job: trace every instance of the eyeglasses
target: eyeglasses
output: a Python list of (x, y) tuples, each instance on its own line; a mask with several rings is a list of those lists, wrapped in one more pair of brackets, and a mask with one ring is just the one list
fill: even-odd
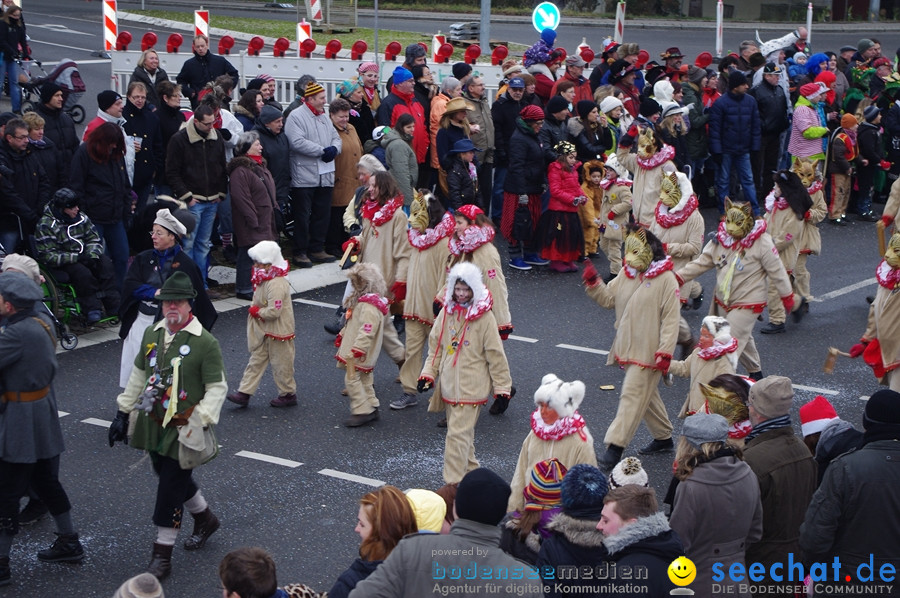
[(201, 121), (195, 121), (196, 124), (202, 125), (205, 127), (212, 127), (215, 123), (215, 119), (212, 121), (207, 122)]
[(25, 134), (26, 135), (16, 135), (12, 136), (14, 139), (19, 140), (24, 140), (29, 138), (29, 135)]

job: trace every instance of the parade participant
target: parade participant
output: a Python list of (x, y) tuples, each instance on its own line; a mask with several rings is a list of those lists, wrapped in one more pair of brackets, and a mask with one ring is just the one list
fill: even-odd
[(53, 381), (58, 368), (55, 352), (55, 335), (48, 325), (37, 317), (34, 306), (44, 298), (40, 287), (23, 272), (9, 271), (0, 274), (0, 317), (6, 320), (0, 339), (0, 437), (3, 441), (0, 445), (0, 511), (0, 587), (11, 583), (10, 552), (14, 537), (19, 531), (19, 500), (31, 487), (49, 510), (54, 519), (57, 538), (50, 547), (37, 553), (38, 559), (45, 562), (77, 562), (83, 559), (84, 551), (72, 521), (70, 501), (58, 478), (60, 456), (64, 448)]
[(120, 441), (128, 443), (129, 414), (137, 408), (138, 412), (130, 443), (133, 448), (148, 451), (158, 482), (153, 520), (158, 532), (147, 571), (161, 580), (171, 573), (171, 556), (185, 509), (193, 515), (194, 531), (184, 543), (185, 550), (200, 550), (220, 525), (218, 518), (211, 511), (193, 476), (194, 468), (214, 457), (218, 450), (213, 428), (217, 424), (227, 388), (220, 344), (192, 314), (192, 303), (198, 293), (190, 277), (180, 271), (171, 274), (155, 297), (162, 305), (163, 319), (146, 329), (130, 376), (123, 392), (117, 398), (117, 413), (109, 429), (109, 447)]
[(605, 194), (601, 184), (605, 177), (606, 170), (602, 160), (591, 160), (582, 165), (581, 174), (582, 178), (581, 189), (587, 201), (578, 207), (578, 212), (581, 224), (584, 241), (583, 255), (590, 258), (599, 256), (601, 233), (601, 219), (603, 199)]
[(752, 430), (752, 425), (749, 420), (749, 412), (748, 408), (749, 390), (753, 382), (748, 378), (732, 374), (720, 374), (705, 384), (700, 384), (700, 390), (705, 401), (700, 412), (711, 414), (717, 414), (725, 417), (729, 424), (728, 437), (728, 443), (741, 449), (744, 445), (744, 439)]
[(801, 236), (799, 253), (794, 268), (794, 285), (800, 295), (809, 301), (813, 298), (810, 285), (810, 274), (806, 266), (809, 255), (818, 255), (821, 250), (821, 236), (817, 225), (827, 216), (827, 207), (824, 195), (824, 185), (816, 168), (816, 162), (811, 162), (807, 159), (794, 158), (790, 169), (799, 176), (811, 199), (812, 205), (804, 216), (804, 224)]
[(607, 287), (589, 261), (582, 274), (588, 295), (601, 306), (616, 311), (615, 327), (616, 332), (606, 365), (618, 364), (626, 370), (616, 414), (603, 439), (608, 449), (599, 461), (600, 468), (609, 471), (619, 461), (643, 418), (653, 438), (652, 442), (640, 450), (641, 455), (673, 450), (674, 446), (671, 436), (673, 428), (658, 391), (660, 376), (667, 373), (676, 343), (679, 323), (678, 282), (673, 271), (672, 258), (665, 254), (662, 244), (652, 233), (638, 226), (629, 226), (625, 241), (625, 266)]
[[(648, 228), (654, 220), (655, 211), (660, 195), (662, 166), (667, 163), (673, 166), (672, 160), (675, 154), (674, 148), (663, 143), (652, 128), (645, 127), (639, 131), (638, 124), (633, 124), (625, 135), (620, 139), (616, 155), (619, 162), (634, 175), (632, 194), (632, 209), (636, 223)], [(637, 149), (635, 154), (631, 152), (637, 139)]]
[(597, 462), (593, 444), (593, 438), (582, 416), (577, 410), (584, 398), (585, 386), (581, 381), (564, 382), (552, 373), (542, 377), (541, 385), (534, 393), (535, 410), (531, 416), (531, 431), (523, 442), (511, 482), (512, 492), (507, 511), (521, 511), (526, 506), (523, 491), (528, 483), (528, 478), (534, 466), (543, 460), (553, 457), (567, 470), (581, 463), (596, 466)]
[[(779, 171), (772, 176), (775, 182), (772, 190), (765, 200), (767, 231), (771, 236), (788, 276), (792, 277), (802, 243), (806, 217), (812, 207), (812, 202), (806, 189), (799, 177), (795, 173), (788, 171)], [(771, 334), (785, 332), (785, 312), (776, 289), (770, 280), (768, 294), (769, 324), (759, 331), (764, 334)], [(806, 298), (802, 298), (796, 314), (802, 316), (808, 305)], [(794, 291), (798, 296), (802, 297), (794, 286)]]
[[(758, 380), (762, 378), (760, 359), (752, 334), (757, 317), (766, 306), (768, 285), (773, 284), (787, 312), (793, 312), (800, 307), (800, 301), (795, 301), (789, 278), (778, 256), (771, 236), (766, 231), (765, 220), (754, 220), (750, 203), (733, 203), (726, 198), (725, 222), (720, 222), (715, 238), (708, 242), (699, 256), (677, 272), (682, 281), (686, 282), (715, 267), (717, 274), (714, 301), (709, 314), (725, 317), (731, 326), (732, 335), (737, 339), (740, 363), (746, 368), (751, 379)], [(802, 311), (794, 316), (797, 322), (803, 315)]]
[(576, 272), (578, 268), (575, 263), (584, 250), (584, 240), (580, 220), (577, 214), (579, 207), (587, 202), (587, 197), (582, 190), (578, 180), (578, 170), (581, 165), (577, 157), (575, 144), (568, 141), (560, 141), (554, 148), (557, 158), (547, 169), (550, 197), (547, 209), (541, 215), (538, 223), (537, 234), (542, 258), (550, 260), (549, 268), (558, 273)]
[[(599, 247), (606, 256), (610, 266), (609, 275), (603, 280), (608, 283), (618, 274), (622, 266), (622, 253), (625, 227), (628, 222), (632, 207), (632, 182), (629, 177), (629, 172), (619, 161), (616, 155), (610, 155), (605, 164), (605, 174), (598, 184), (603, 191), (603, 196), (599, 216), (596, 222), (601, 234)], [(592, 181), (598, 175), (592, 174)]]
[(479, 468), (474, 449), (474, 432), (478, 417), (491, 392), (498, 403), (508, 403), (511, 390), (510, 371), (492, 310), (492, 296), (482, 281), (482, 272), (472, 263), (460, 263), (451, 268), (447, 278), (444, 306), (437, 316), (429, 340), (429, 353), (419, 378), (417, 388), (420, 393), (432, 388), (439, 375), (441, 398), (446, 405), (447, 423), (444, 457), (443, 477), (446, 483), (460, 482), (466, 472)]
[[(855, 173), (855, 167), (858, 156), (858, 148), (856, 140), (858, 125), (856, 117), (852, 114), (844, 114), (841, 118), (841, 125), (829, 136), (828, 157), (826, 170), (830, 178), (831, 195), (829, 205), (829, 220), (830, 224), (846, 225), (846, 211), (852, 189), (852, 178)], [(859, 215), (868, 221), (876, 221), (875, 217), (868, 213)]]
[(179, 271), (187, 273), (198, 293), (191, 310), (206, 330), (211, 331), (217, 317), (216, 310), (204, 290), (203, 275), (181, 246), (181, 241), (188, 233), (187, 223), (193, 228), (195, 220), (188, 210), (176, 210), (177, 218), (167, 209), (158, 210), (150, 235), (154, 247), (135, 256), (128, 271), (123, 288), (120, 315), (119, 337), (125, 340), (122, 350), (119, 384), (124, 389), (130, 376), (135, 358), (141, 350), (140, 342), (146, 328), (162, 317), (157, 297), (159, 290), (172, 274)]
[(851, 348), (850, 355), (855, 358), (861, 356), (882, 384), (888, 385), (892, 391), (900, 391), (900, 352), (900, 304), (896, 300), (896, 292), (900, 285), (900, 233), (895, 232), (890, 239), (883, 259), (876, 269), (876, 276), (878, 287), (874, 300), (870, 306), (867, 327), (859, 342)]
[(542, 542), (551, 535), (548, 525), (562, 511), (561, 494), (562, 481), (568, 469), (555, 457), (540, 461), (532, 467), (525, 486), (521, 492), (523, 506), (508, 513), (500, 525), (502, 532), (500, 548), (505, 552), (530, 564), (535, 565)]
[(669, 372), (673, 375), (690, 378), (690, 390), (678, 416), (683, 418), (702, 411), (705, 400), (701, 388), (711, 380), (721, 374), (733, 374), (737, 365), (737, 341), (731, 334), (730, 325), (726, 319), (716, 316), (707, 316), (703, 318), (698, 345), (683, 361), (671, 361)]
[(444, 268), (450, 253), (447, 239), (454, 233), (455, 223), (454, 216), (447, 212), (431, 192), (426, 191), (417, 193), (411, 207), (407, 237), (412, 248), (407, 275), (407, 296), (404, 302), (403, 317), (405, 321), (405, 360), (400, 370), (400, 379), (403, 390), (402, 396), (391, 402), (389, 407), (396, 410), (417, 405), (416, 388), (422, 355), (427, 346), (427, 339), (434, 321), (433, 304), (434, 298), (444, 282)]
[(272, 372), (279, 395), (269, 403), (274, 407), (296, 406), (296, 383), (294, 378), (295, 334), (295, 325), (291, 299), (291, 287), (287, 277), (289, 265), (282, 255), (278, 243), (274, 241), (260, 241), (248, 250), (249, 257), (253, 262), (252, 276), (253, 294), (247, 320), (247, 341), (250, 357), (237, 391), (229, 393), (226, 398), (244, 408), (256, 391), (268, 365), (272, 365)]

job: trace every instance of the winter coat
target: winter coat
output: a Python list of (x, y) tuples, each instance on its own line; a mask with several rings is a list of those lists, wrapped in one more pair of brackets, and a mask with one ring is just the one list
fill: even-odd
[(756, 99), (760, 117), (760, 124), (761, 134), (769, 136), (778, 135), (789, 128), (790, 124), (788, 109), (789, 99), (780, 85), (771, 85), (764, 80), (760, 84), (752, 88), (748, 93)]
[(543, 540), (550, 537), (551, 533), (547, 528), (553, 517), (560, 513), (561, 506), (549, 509), (542, 510), (538, 521), (528, 534), (524, 540), (521, 539), (518, 527), (521, 520), (521, 513), (517, 511), (507, 513), (499, 525), (501, 532), (500, 548), (504, 552), (517, 559), (523, 560), (531, 565), (535, 565)]
[(439, 95), (440, 91), (438, 86), (431, 84), (423, 84), (416, 82), (414, 86), (414, 95), (417, 101), (422, 105), (424, 114), (427, 118), (430, 127), (430, 119), (432, 103), (432, 100)]
[(696, 566), (697, 578), (690, 584), (697, 596), (708, 598), (719, 594), (712, 591), (712, 564), (718, 562), (727, 570), (734, 562), (745, 566), (745, 552), (748, 546), (762, 537), (763, 525), (763, 514), (758, 480), (748, 465), (734, 456), (721, 456), (696, 466), (690, 476), (678, 484), (669, 523), (683, 543), (684, 553)]
[(250, 131), (253, 127), (259, 114), (254, 114), (250, 112), (240, 104), (233, 106), (232, 113), (241, 125), (244, 131)]
[(572, 140), (576, 146), (577, 156), (578, 160), (582, 162), (595, 159), (601, 159), (604, 153), (608, 150), (610, 146), (604, 144), (601, 135), (603, 128), (598, 125), (596, 129), (589, 128), (581, 118), (574, 117), (569, 119), (567, 124), (568, 130), (568, 138)]
[(263, 149), (263, 155), (270, 173), (275, 183), (276, 197), (280, 204), (289, 205), (290, 199), (291, 176), (290, 155), (290, 143), (283, 131), (276, 135), (262, 124), (258, 122), (252, 130), (257, 132)]
[(64, 178), (64, 172), (68, 174), (70, 164), (64, 167), (59, 161), (60, 157), (53, 142), (46, 137), (39, 141), (29, 140), (28, 151), (32, 152), (37, 158), (44, 170), (50, 189), (51, 194), (55, 192), (66, 185), (68, 181), (67, 174)]
[(403, 319), (415, 320), (428, 326), (432, 326), (434, 319), (433, 305), (435, 295), (439, 292), (446, 279), (445, 265), (450, 255), (447, 239), (453, 234), (455, 223), (453, 216), (447, 211), (440, 222), (434, 227), (422, 232), (415, 228), (410, 227), (407, 232), (408, 239), (411, 249), (407, 275), (407, 294), (403, 306)]
[[(642, 584), (647, 586), (649, 591), (644, 596), (655, 598), (668, 597), (674, 586), (669, 580), (667, 572), (669, 565), (685, 552), (678, 534), (671, 528), (662, 512), (650, 516), (638, 518), (635, 522), (625, 525), (615, 534), (604, 538), (603, 543), (609, 554), (607, 560), (615, 563), (619, 571), (623, 567), (631, 567), (633, 571), (637, 567), (643, 567), (648, 576), (645, 584), (642, 579)], [(620, 593), (610, 592), (607, 596), (617, 598), (636, 595), (626, 589), (627, 586), (616, 584), (624, 590)]]
[(639, 157), (636, 153), (631, 153), (631, 148), (624, 148), (619, 145), (616, 155), (620, 163), (627, 169), (634, 174), (632, 190), (632, 212), (636, 222), (648, 226), (655, 220), (655, 208), (659, 200), (661, 184), (662, 167), (668, 162), (674, 168), (672, 160), (676, 151), (670, 146), (665, 146), (653, 156), (647, 159)]
[(275, 223), (274, 211), (278, 209), (275, 197), (275, 182), (264, 164), (258, 164), (248, 156), (239, 156), (232, 159), (227, 166), (235, 240), (236, 247), (251, 247), (264, 240), (277, 241), (278, 235)]
[(689, 82), (683, 85), (683, 99), (684, 105), (692, 105), (688, 113), (690, 128), (685, 138), (688, 154), (692, 160), (702, 160), (708, 155), (708, 142), (707, 125), (709, 116), (704, 109), (702, 98), (702, 92), (698, 86)]
[(860, 157), (867, 160), (870, 168), (877, 168), (880, 161), (883, 160), (883, 153), (880, 127), (864, 121), (860, 123), (857, 133), (857, 142)]
[(386, 298), (371, 294), (361, 296), (359, 301), (346, 312), (346, 324), (339, 334), (336, 343), (339, 347), (335, 357), (338, 362), (338, 368), (346, 370), (347, 360), (352, 358), (355, 362), (355, 371), (372, 372), (381, 351), (382, 339), (382, 328), (389, 304)]
[[(462, 127), (450, 122), (447, 127), (439, 127), (435, 137), (436, 141), (434, 148), (437, 154), (440, 168), (445, 170), (449, 170), (452, 163), (451, 161), (454, 156), (449, 153), (456, 142), (468, 138), (465, 131)], [(477, 162), (477, 156), (475, 160)]]
[(328, 593), (328, 598), (346, 598), (359, 582), (369, 577), (383, 561), (382, 560), (366, 561), (358, 557), (347, 569), (342, 572)]
[(814, 457), (818, 466), (818, 474), (817, 483), (821, 485), (826, 471), (833, 460), (841, 455), (857, 448), (863, 439), (863, 433), (855, 429), (852, 424), (837, 417), (828, 423), (821, 432)]
[(81, 199), (80, 208), (96, 224), (106, 225), (121, 222), (131, 211), (132, 199), (123, 158), (111, 159), (105, 163), (97, 163), (88, 155), (87, 145), (83, 144), (76, 152), (72, 164), (69, 186)]
[[(451, 156), (452, 160), (447, 165), (451, 167), (447, 173), (448, 195), (449, 207), (454, 210), (468, 204), (478, 204), (477, 185), (477, 177), (473, 179), (471, 175), (474, 174), (474, 163), (468, 163), (459, 158), (458, 154)], [(469, 171), (471, 166), (472, 172)]]
[(479, 155), (480, 163), (492, 164), (494, 160), (495, 130), (489, 100), (484, 93), (480, 99), (476, 99), (464, 91), (463, 95), (474, 110), (468, 111), (468, 120), (471, 125), (477, 125), (470, 132), (470, 137), (474, 145), (483, 150)]
[(26, 28), (20, 14), (17, 24), (13, 25), (4, 20), (0, 20), (0, 52), (5, 63), (12, 63), (16, 58), (25, 57), (27, 58), (28, 52)]
[(883, 259), (877, 267), (876, 278), (879, 282), (874, 300), (870, 307), (868, 315), (867, 326), (861, 339), (864, 343), (877, 339), (880, 346), (880, 355), (882, 364), (888, 371), (900, 367), (900, 296), (890, 279), (897, 274)]
[(290, 143), (291, 187), (299, 188), (334, 187), (335, 171), (320, 174), (320, 167), (323, 163), (321, 159), (326, 147), (335, 147), (340, 154), (342, 148), (340, 136), (326, 113), (314, 114), (308, 104), (304, 103), (287, 117), (283, 131)]
[(352, 125), (356, 132), (361, 144), (372, 138), (372, 134), (375, 127), (375, 121), (373, 112), (365, 100), (356, 105), (347, 98), (351, 105), (349, 120), (350, 125)]
[(27, 205), (32, 213), (30, 219), (32, 224), (37, 221), (44, 207), (51, 199), (51, 186), (45, 172), (37, 155), (27, 147), (25, 151), (21, 152), (14, 151), (4, 139), (0, 143), (0, 165), (14, 171), (12, 175), (4, 175), (12, 184), (19, 199), (14, 203)]
[(729, 92), (718, 99), (709, 110), (709, 145), (711, 154), (722, 154), (739, 155), (760, 150), (760, 133), (761, 129), (759, 112), (756, 101), (752, 95), (746, 94), (739, 95)]
[(795, 104), (788, 150), (793, 157), (824, 158), (825, 147), (822, 138), (828, 136), (829, 130), (820, 119), (818, 111), (807, 99), (801, 96)]
[[(248, 314), (246, 331), (248, 352), (252, 354), (263, 346), (266, 338), (292, 343), (295, 336), (295, 321), (291, 299), (291, 286), (286, 276), (277, 276), (270, 279), (262, 281), (253, 292), (251, 308), (255, 306), (258, 310), (255, 316)], [(265, 359), (268, 355), (268, 349), (263, 348), (261, 353)]]
[(548, 114), (544, 120), (544, 124), (538, 133), (539, 138), (544, 152), (544, 161), (547, 166), (556, 160), (558, 156), (554, 148), (561, 141), (567, 141), (570, 139), (569, 132), (569, 117), (564, 117), (564, 120), (558, 121), (552, 114)]
[(800, 243), (800, 253), (818, 255), (821, 250), (821, 236), (817, 225), (827, 216), (828, 210), (824, 197), (824, 188), (822, 182), (816, 181), (808, 188), (813, 204), (809, 211), (809, 218), (804, 218), (804, 225)]
[(442, 117), (446, 111), (446, 106), (451, 98), (443, 93), (439, 93), (431, 99), (429, 110), (426, 114), (428, 123), (429, 139), (429, 158), (431, 167), (436, 169), (441, 167), (441, 163), (447, 150), (452, 146), (452, 142), (441, 151), (437, 143), (437, 134), (442, 129), (441, 124)]
[(182, 87), (182, 93), (189, 99), (194, 110), (198, 103), (197, 93), (204, 88), (206, 84), (213, 81), (219, 76), (227, 74), (232, 77), (234, 87), (238, 87), (239, 79), (239, 73), (227, 59), (208, 50), (205, 56), (199, 56), (195, 51), (193, 57), (186, 60), (176, 78), (176, 82)]
[(80, 212), (75, 219), (71, 219), (55, 210), (48, 204), (44, 209), (44, 213), (35, 231), (35, 239), (39, 258), (42, 263), (55, 267), (76, 263), (81, 256), (88, 256), (97, 260), (103, 253), (104, 249), (100, 238), (89, 218)]
[(896, 465), (900, 457), (900, 444), (896, 432), (892, 438), (870, 441), (860, 448), (836, 458), (826, 472), (822, 484), (813, 496), (800, 529), (800, 547), (806, 560), (815, 559), (826, 562), (839, 558), (842, 572), (856, 571), (860, 564), (867, 564), (873, 554), (876, 571), (887, 563), (892, 564), (895, 571), (900, 569), (900, 535), (894, 532), (900, 528), (900, 512), (897, 508), (897, 498), (900, 494), (900, 470)]
[(352, 124), (348, 124), (344, 130), (336, 129), (341, 139), (341, 151), (335, 159), (335, 175), (334, 188), (332, 194), (332, 207), (346, 207), (351, 201), (359, 184), (357, 170), (357, 165), (363, 153), (360, 139)]
[(126, 101), (123, 115), (126, 120), (124, 127), (126, 134), (141, 142), (141, 150), (135, 150), (133, 187), (137, 189), (147, 186), (153, 183), (157, 174), (162, 173), (165, 168), (166, 155), (162, 140), (162, 134), (159, 120), (146, 104), (143, 109), (137, 109), (130, 101)]
[(543, 541), (537, 558), (536, 565), (540, 571), (553, 571), (557, 577), (543, 581), (552, 591), (544, 593), (545, 598), (561, 598), (571, 595), (592, 595), (588, 592), (566, 591), (556, 585), (568, 587), (591, 586), (598, 584), (596, 579), (586, 580), (580, 583), (576, 575), (563, 581), (560, 574), (560, 570), (572, 572), (574, 568), (588, 567), (593, 569), (600, 566), (608, 557), (608, 552), (603, 543), (603, 534), (596, 529), (599, 517), (595, 520), (579, 519), (560, 512), (553, 518), (548, 526), (551, 536)]
[(491, 105), (491, 113), (494, 125), (495, 137), (495, 158), (494, 162), (497, 167), (507, 167), (509, 163), (510, 143), (513, 134), (517, 127), (517, 121), (520, 111), (529, 104), (524, 98), (519, 101), (513, 100), (508, 93), (504, 93)]
[(147, 70), (140, 66), (136, 66), (129, 80), (129, 85), (136, 81), (144, 83), (147, 90), (147, 103), (158, 108), (160, 105), (161, 101), (156, 91), (156, 85), (163, 81), (169, 81), (168, 73), (159, 66), (151, 81), (151, 76)]
[(547, 172), (550, 194), (548, 210), (564, 212), (577, 212), (578, 208), (574, 203), (575, 199), (585, 195), (578, 180), (578, 173), (581, 163), (577, 162), (571, 170), (566, 170), (559, 161), (553, 161), (548, 167)]
[(80, 140), (75, 129), (75, 124), (71, 117), (62, 110), (53, 109), (38, 102), (35, 106), (35, 111), (45, 120), (44, 137), (54, 143), (58, 158), (58, 167), (62, 180), (67, 181), (69, 177), (68, 171), (74, 153), (80, 144)]
[(225, 145), (221, 136), (212, 128), (205, 138), (198, 133), (192, 117), (184, 128), (174, 135), (168, 145), (166, 161), (166, 177), (168, 184), (172, 187), (174, 196), (183, 201), (190, 202), (193, 195), (208, 200), (215, 198), (224, 198), (227, 187)]
[(546, 64), (538, 63), (527, 68), (528, 72), (534, 76), (536, 81), (534, 93), (540, 100), (542, 108), (546, 104), (552, 95), (551, 91), (556, 80), (556, 75), (550, 70)]
[(382, 137), (382, 143), (388, 168), (397, 183), (403, 197), (405, 205), (409, 205), (412, 201), (414, 191), (418, 176), (418, 165), (415, 152), (407, 138), (397, 130), (392, 128)]
[(392, 88), (391, 93), (383, 99), (376, 113), (376, 122), (380, 125), (393, 127), (401, 114), (407, 113), (414, 117), (415, 127), (412, 142), (412, 146), (415, 153), (417, 164), (425, 164), (428, 154), (429, 143), (428, 124), (428, 117), (424, 112), (424, 108), (415, 98), (414, 94), (401, 94)]
[(900, 139), (900, 104), (895, 100), (888, 109), (883, 111), (882, 124), (884, 131), (884, 135), (885, 143), (890, 145), (895, 137)]
[(513, 194), (540, 194), (546, 186), (546, 172), (543, 166), (538, 169), (537, 164), (543, 165), (544, 156), (542, 147), (537, 135), (522, 119), (518, 119), (515, 130), (510, 140), (508, 170), (504, 185), (504, 191)]
[(844, 132), (843, 128), (838, 128), (829, 136), (829, 142), (828, 161), (826, 167), (826, 174), (830, 175), (835, 174), (852, 175), (854, 166), (858, 155), (858, 150), (855, 142)]
[(553, 84), (549, 97), (551, 98), (556, 95), (558, 86), (561, 81), (571, 81), (575, 86), (575, 97), (573, 101), (573, 105), (582, 100), (593, 101), (593, 93), (589, 80), (583, 76), (576, 78), (572, 76), (567, 70)]
[(743, 457), (758, 479), (763, 510), (763, 534), (759, 541), (750, 545), (746, 552), (746, 562), (761, 562), (767, 568), (775, 562), (785, 563), (788, 553), (799, 554), (799, 531), (808, 505), (816, 489), (817, 466), (809, 451), (801, 440), (796, 437), (791, 425), (766, 431), (746, 443)]
[(180, 108), (173, 108), (163, 102), (157, 106), (156, 114), (160, 122), (161, 137), (163, 145), (167, 153), (169, 143), (171, 139), (184, 125), (186, 121), (186, 117)]
[(134, 170), (135, 150), (134, 145), (132, 140), (128, 139), (128, 134), (124, 131), (125, 119), (122, 117), (114, 117), (110, 114), (104, 111), (98, 109), (96, 117), (89, 122), (86, 126), (81, 141), (86, 142), (92, 132), (101, 125), (108, 122), (115, 124), (120, 128), (125, 148), (125, 155), (124, 157), (129, 183), (133, 181)]
[[(466, 585), (479, 587), (478, 595), (487, 594), (487, 586), (496, 587), (497, 580), (470, 580), (448, 577), (450, 570), (461, 570), (471, 565), (472, 555), (478, 550), (478, 567), (493, 571), (510, 571), (510, 579), (502, 582), (509, 593), (522, 598), (542, 598), (541, 582), (535, 577), (529, 578), (530, 569), (527, 564), (508, 555), (499, 549), (501, 531), (499, 527), (464, 519), (456, 519), (447, 535), (428, 533), (410, 534), (400, 541), (385, 561), (370, 575), (359, 583), (350, 594), (350, 598), (420, 598), (432, 594), (436, 583), (451, 593), (463, 595)], [(513, 578), (513, 571), (523, 571), (518, 579)]]

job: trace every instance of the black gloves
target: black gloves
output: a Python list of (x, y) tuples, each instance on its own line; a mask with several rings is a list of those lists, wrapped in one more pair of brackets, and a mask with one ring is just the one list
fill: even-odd
[(229, 141), (232, 137), (232, 135), (231, 131), (224, 127), (218, 130), (221, 135), (225, 141)]
[(108, 433), (109, 446), (113, 447), (116, 441), (121, 441), (128, 445), (127, 433), (129, 420), (129, 415), (123, 411), (119, 410), (109, 428)]
[(421, 393), (425, 392), (433, 387), (433, 381), (427, 378), (420, 378), (417, 383), (417, 392)]
[(508, 395), (501, 394), (497, 394), (493, 403), (488, 412), (492, 415), (498, 415), (504, 413), (507, 409), (509, 404), (510, 398)]
[(333, 146), (329, 146), (324, 148), (321, 158), (323, 162), (330, 162), (334, 160), (338, 152), (337, 148)]

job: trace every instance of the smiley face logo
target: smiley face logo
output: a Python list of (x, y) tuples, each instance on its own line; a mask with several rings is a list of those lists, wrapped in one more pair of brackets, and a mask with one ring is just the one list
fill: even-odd
[(681, 556), (673, 561), (669, 566), (667, 571), (670, 581), (677, 586), (686, 586), (692, 583), (696, 577), (697, 569), (693, 562), (685, 556)]

